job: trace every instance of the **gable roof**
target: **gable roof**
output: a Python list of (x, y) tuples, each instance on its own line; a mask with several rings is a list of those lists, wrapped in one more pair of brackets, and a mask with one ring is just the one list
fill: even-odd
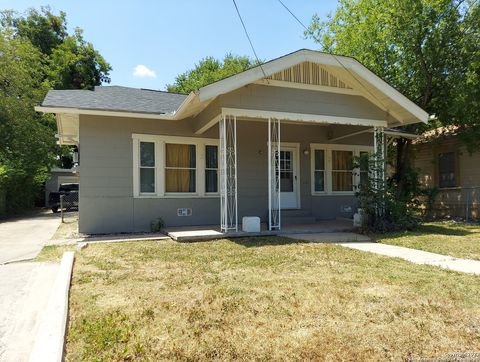
[(429, 117), (428, 113), (352, 57), (342, 56), (305, 49), (302, 49), (272, 60), (238, 74), (220, 80), (200, 88), (197, 93), (199, 102), (209, 101), (222, 94), (227, 93), (256, 81), (270, 77), (276, 73), (299, 64), (307, 62), (320, 64), (330, 67), (343, 80), (380, 108), (393, 115), (399, 121), (398, 125), (421, 122), (427, 123)]
[(88, 90), (50, 90), (42, 103), (42, 107), (65, 108), (73, 108), (87, 110), (94, 110), (156, 114), (166, 114), (175, 112), (183, 101), (187, 98), (187, 95), (146, 89), (140, 89), (118, 86), (96, 86), (94, 91)]
[[(58, 90), (50, 91), (40, 107), (36, 107), (37, 111), (55, 113), (63, 118), (69, 115), (92, 114), (127, 117), (179, 120), (198, 115), (214, 100), (218, 97), (253, 83), (268, 86), (296, 87), (308, 89), (312, 91), (334, 91), (364, 97), (371, 103), (385, 113), (385, 122), (391, 127), (421, 122), (428, 122), (429, 114), (353, 58), (303, 49), (267, 62), (238, 74), (228, 77), (205, 86), (187, 95), (152, 90), (113, 86), (95, 87), (95, 91), (83, 90)], [(324, 85), (323, 79), (319, 82), (318, 73), (316, 82), (304, 83), (302, 75), (300, 81), (293, 76), (288, 79), (284, 75), (295, 73), (299, 69), (306, 74), (320, 71), (325, 73), (325, 78), (334, 79), (334, 85), (330, 84)]]

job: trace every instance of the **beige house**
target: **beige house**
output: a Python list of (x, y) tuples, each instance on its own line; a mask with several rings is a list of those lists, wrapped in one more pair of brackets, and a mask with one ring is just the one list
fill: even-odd
[(147, 231), (153, 219), (162, 218), (167, 226), (218, 225), (223, 232), (239, 230), (243, 216), (257, 216), (272, 230), (279, 230), (288, 223), (314, 222), (321, 219), (351, 218), (356, 209), (355, 188), (359, 182), (361, 170), (353, 170), (354, 157), (374, 149), (384, 150), (385, 135), (395, 137), (399, 134), (387, 128), (420, 122), (427, 122), (428, 114), (354, 59), (307, 50), (300, 50), (201, 88), (187, 95), (121, 87), (96, 87), (94, 91), (82, 90), (50, 91), (38, 111), (56, 114), (60, 144), (78, 144), (80, 152), (80, 172), (79, 228), (81, 232), (93, 233)]
[(480, 215), (480, 152), (470, 153), (457, 137), (457, 127), (442, 127), (426, 133), (414, 141), (415, 156), (413, 165), (418, 169), (420, 181), (424, 186), (438, 188), (438, 194), (433, 205), (432, 216), (441, 217), (460, 217), (470, 219), (478, 219)]

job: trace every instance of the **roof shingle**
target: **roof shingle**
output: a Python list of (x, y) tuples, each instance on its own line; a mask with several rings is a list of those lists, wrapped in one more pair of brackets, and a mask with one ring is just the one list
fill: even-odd
[(157, 114), (165, 114), (175, 112), (187, 96), (187, 95), (154, 90), (132, 88), (119, 86), (97, 86), (94, 91), (88, 90), (50, 90), (44, 100), (41, 106), (48, 107), (54, 107), (73, 108), (94, 110), (113, 111), (142, 113)]

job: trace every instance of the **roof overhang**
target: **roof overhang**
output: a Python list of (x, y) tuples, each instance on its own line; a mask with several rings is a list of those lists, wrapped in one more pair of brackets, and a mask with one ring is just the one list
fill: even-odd
[(150, 113), (130, 112), (120, 111), (104, 110), (86, 109), (76, 108), (58, 107), (54, 107), (36, 106), (35, 111), (44, 113), (65, 114), (92, 115), (122, 117), (136, 118), (157, 119), (170, 120), (174, 119), (174, 114), (156, 114)]
[(331, 124), (365, 126), (378, 127), (387, 127), (387, 121), (359, 118), (355, 118), (334, 116), (313, 114), (295, 113), (274, 111), (270, 111), (250, 109), (228, 108), (222, 108), (222, 116), (235, 116), (241, 118), (262, 119), (275, 118), (284, 121), (310, 123)]
[[(354, 58), (324, 53), (316, 51), (306, 50), (301, 50), (268, 62), (233, 76), (224, 79), (203, 87), (198, 90), (198, 98), (199, 102), (205, 102), (213, 99), (221, 95), (235, 90), (252, 83), (257, 83), (263, 79), (285, 69), (304, 62), (312, 62), (336, 68), (338, 73), (343, 73), (355, 87), (355, 92), (361, 94), (381, 108), (393, 108), (398, 107), (412, 115), (412, 119), (405, 120), (393, 110), (389, 110), (399, 121), (397, 125), (402, 125), (421, 122), (427, 123), (429, 118), (429, 114), (364, 66)], [(387, 107), (382, 107), (382, 102), (388, 103)]]

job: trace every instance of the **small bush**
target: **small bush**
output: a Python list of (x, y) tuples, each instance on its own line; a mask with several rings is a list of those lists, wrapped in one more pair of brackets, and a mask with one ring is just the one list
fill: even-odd
[(162, 232), (165, 227), (165, 224), (164, 220), (160, 217), (151, 222), (151, 232), (158, 233), (158, 232)]
[[(383, 233), (392, 231), (411, 230), (415, 229), (418, 225), (420, 221), (419, 214), (419, 204), (418, 197), (420, 193), (419, 187), (412, 187), (405, 196), (400, 197), (398, 191), (398, 187), (393, 179), (381, 180), (369, 177), (363, 180), (360, 185), (356, 194), (359, 209), (362, 209), (362, 230), (365, 232), (378, 232)], [(362, 155), (362, 159), (356, 161), (360, 163), (368, 162), (370, 174), (374, 174), (373, 170), (377, 165), (370, 155)], [(416, 176), (413, 172), (408, 177), (414, 180), (413, 185), (419, 185), (416, 181)]]

